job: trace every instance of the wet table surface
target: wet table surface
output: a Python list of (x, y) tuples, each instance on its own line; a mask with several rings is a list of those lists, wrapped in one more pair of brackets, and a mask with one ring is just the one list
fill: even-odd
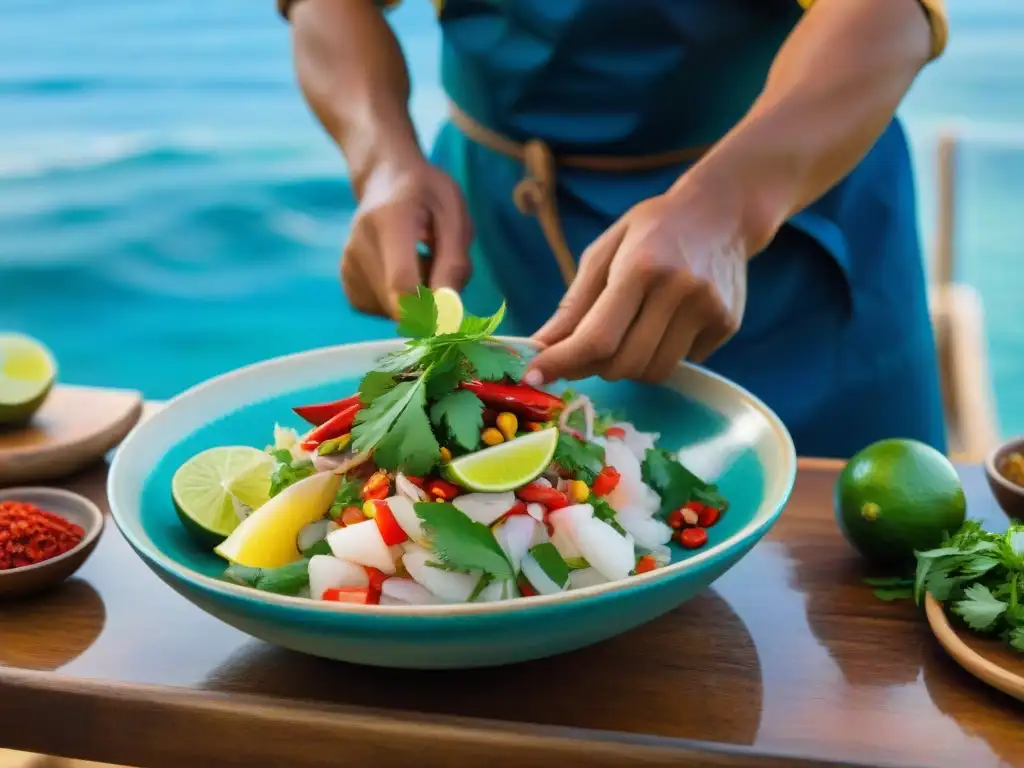
[[(978, 682), (943, 654), (920, 612), (909, 601), (881, 602), (860, 582), (865, 573), (834, 525), (831, 499), (838, 466), (828, 461), (804, 460), (791, 503), (766, 539), (707, 592), (644, 627), (580, 652), (510, 667), (468, 672), (410, 672), (365, 668), (308, 657), (251, 639), (194, 607), (163, 584), (132, 552), (113, 524), (108, 525), (98, 549), (76, 578), (51, 593), (23, 602), (0, 604), (0, 746), (143, 766), (215, 765), (288, 765), (579, 764), (791, 765), (824, 762), (865, 765), (970, 766), (1024, 765), (1024, 706)], [(960, 467), (972, 515), (1000, 528), (1006, 524), (977, 467)], [(104, 503), (105, 468), (98, 468), (69, 481), (66, 486)]]

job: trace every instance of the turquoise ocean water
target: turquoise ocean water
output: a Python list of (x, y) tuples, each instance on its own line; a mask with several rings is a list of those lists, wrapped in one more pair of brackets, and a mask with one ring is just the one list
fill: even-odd
[[(345, 304), (337, 282), (337, 260), (354, 204), (343, 163), (309, 115), (294, 85), (287, 28), (274, 13), (271, 0), (178, 0), (173, 3), (143, 3), (130, 0), (0, 0), (0, 328), (26, 331), (46, 341), (58, 355), (66, 382), (139, 387), (150, 397), (167, 397), (211, 375), (270, 356), (330, 344), (391, 335), (391, 325), (356, 315)], [(950, 0), (954, 32), (949, 52), (922, 76), (901, 111), (912, 135), (919, 173), (922, 223), (928, 242), (933, 222), (933, 157), (937, 133), (946, 126), (959, 127), (966, 139), (961, 193), (958, 278), (977, 286), (985, 302), (990, 353), (1002, 432), (1024, 432), (1024, 403), (1018, 383), (1024, 375), (1024, 257), (1024, 4), (1017, 0)], [(437, 71), (438, 32), (427, 0), (408, 0), (392, 16), (414, 73), (414, 119), (428, 143), (444, 115)]]

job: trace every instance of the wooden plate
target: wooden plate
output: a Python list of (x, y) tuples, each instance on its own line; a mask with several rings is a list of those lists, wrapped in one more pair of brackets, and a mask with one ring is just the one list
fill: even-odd
[(977, 636), (964, 629), (951, 624), (942, 605), (929, 594), (926, 598), (926, 614), (931, 629), (943, 647), (957, 663), (982, 681), (1019, 700), (1024, 701), (1024, 652), (1016, 651), (1001, 641)]
[(118, 444), (138, 421), (142, 412), (143, 402), (141, 394), (135, 391), (72, 386), (57, 386), (51, 393), (28, 427), (13, 431), (0, 431), (0, 486), (36, 482), (64, 477), (102, 458), (107, 451)]

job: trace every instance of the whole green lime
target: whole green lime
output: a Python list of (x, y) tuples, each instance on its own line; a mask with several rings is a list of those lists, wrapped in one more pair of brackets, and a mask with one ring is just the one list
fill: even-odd
[(915, 550), (924, 550), (936, 547), (962, 526), (966, 516), (966, 499), (959, 476), (950, 461), (939, 451), (921, 442), (908, 439), (885, 439), (866, 447), (850, 460), (838, 478), (835, 490), (835, 511), (838, 524), (848, 542), (866, 559), (880, 565), (900, 565), (913, 563)]

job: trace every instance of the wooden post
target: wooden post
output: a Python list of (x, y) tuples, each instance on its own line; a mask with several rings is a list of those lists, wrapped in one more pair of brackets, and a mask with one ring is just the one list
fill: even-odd
[(955, 261), (957, 166), (958, 139), (954, 133), (946, 131), (941, 134), (938, 141), (937, 176), (937, 185), (938, 197), (934, 273), (933, 282), (941, 289), (951, 284), (955, 278)]

